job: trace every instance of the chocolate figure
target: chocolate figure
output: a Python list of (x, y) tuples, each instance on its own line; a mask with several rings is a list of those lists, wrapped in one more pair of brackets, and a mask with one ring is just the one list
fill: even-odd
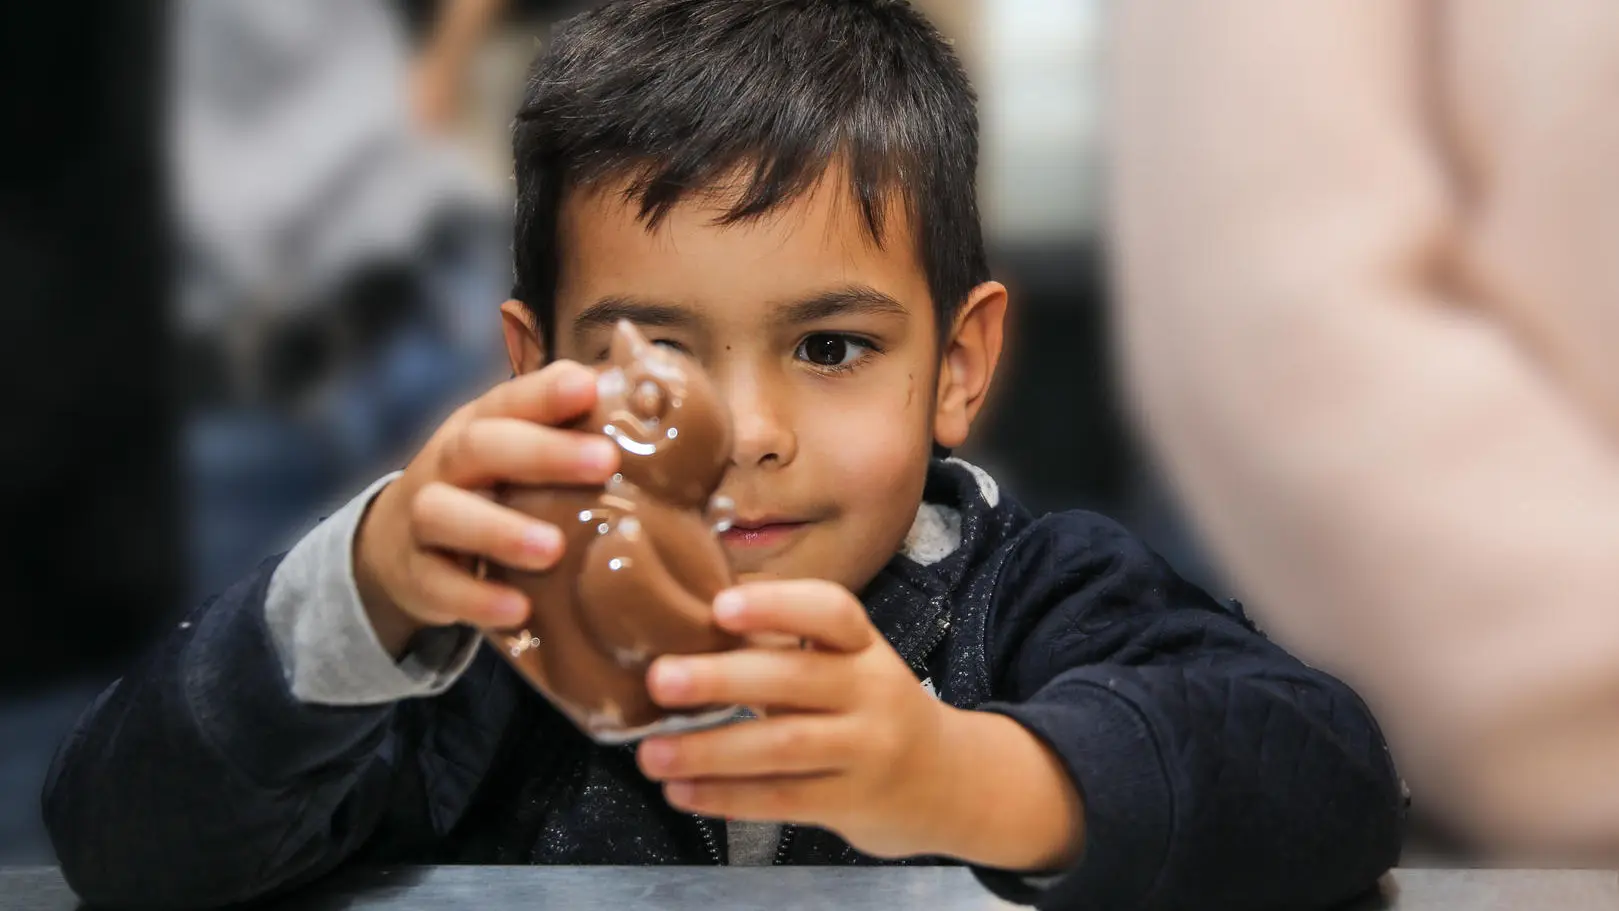
[(597, 406), (574, 427), (602, 432), (621, 449), (621, 470), (604, 488), (508, 488), (500, 492), (501, 503), (561, 528), (565, 539), (565, 556), (552, 570), (535, 574), (489, 564), (487, 574), (525, 592), (534, 607), (526, 628), (486, 632), (487, 637), (531, 683), (593, 739), (607, 743), (626, 743), (652, 734), (719, 724), (737, 713), (733, 706), (678, 716), (653, 703), (644, 685), (648, 665), (658, 655), (716, 652), (736, 647), (741, 642), (712, 623), (711, 602), (735, 578), (717, 536), (730, 522), (729, 504), (714, 496), (729, 459), (732, 432), (729, 412), (703, 373), (685, 356), (647, 341), (630, 322), (616, 326), (608, 360), (599, 373)]

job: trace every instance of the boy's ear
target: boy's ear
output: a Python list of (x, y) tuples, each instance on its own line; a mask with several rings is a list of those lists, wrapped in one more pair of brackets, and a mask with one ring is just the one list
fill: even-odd
[(957, 314), (953, 330), (946, 339), (941, 360), (934, 423), (934, 439), (937, 444), (948, 449), (958, 448), (966, 441), (972, 424), (984, 403), (1001, 354), (1008, 295), (1005, 287), (997, 282), (987, 282), (974, 287)]
[(528, 308), (518, 300), (508, 300), (500, 306), (504, 339), (511, 368), (514, 376), (536, 371), (544, 365), (546, 360), (544, 342), (539, 336), (538, 329)]

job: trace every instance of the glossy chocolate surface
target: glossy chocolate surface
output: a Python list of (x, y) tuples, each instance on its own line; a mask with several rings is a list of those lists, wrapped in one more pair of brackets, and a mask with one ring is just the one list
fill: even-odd
[(695, 362), (679, 353), (650, 343), (627, 321), (616, 327), (608, 361), (599, 370), (597, 407), (575, 427), (602, 433), (619, 444), (622, 467), (611, 483), (599, 488), (509, 487), (498, 494), (507, 506), (560, 527), (565, 537), (565, 557), (550, 572), (532, 573), (491, 565), (487, 575), (526, 592), (534, 608), (527, 627), (485, 634), (527, 680), (592, 737), (601, 742), (625, 743), (656, 732), (693, 729), (721, 722), (735, 714), (734, 706), (687, 714), (670, 713), (652, 702), (645, 685), (647, 667), (657, 655), (719, 652), (741, 644), (711, 621), (711, 600), (735, 579), (717, 535), (729, 521), (728, 505), (713, 499), (730, 457), (732, 427), (726, 406)]

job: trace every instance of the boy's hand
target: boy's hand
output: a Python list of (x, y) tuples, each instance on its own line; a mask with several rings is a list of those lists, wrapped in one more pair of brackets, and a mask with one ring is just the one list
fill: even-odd
[[(823, 581), (753, 582), (723, 593), (714, 605), (717, 622), (738, 635), (781, 634), (808, 639), (811, 649), (750, 648), (717, 655), (661, 657), (648, 672), (653, 697), (670, 708), (723, 704), (749, 705), (768, 713), (764, 718), (704, 732), (650, 739), (639, 747), (639, 765), (651, 779), (663, 781), (671, 805), (709, 816), (815, 825), (835, 831), (858, 849), (878, 857), (945, 855), (1006, 869), (1050, 870), (1068, 861), (1077, 850), (1079, 812), (1072, 784), (1052, 755), (1019, 725), (1004, 717), (955, 709), (933, 698), (871, 623), (859, 601), (843, 588)], [(1006, 776), (1025, 776), (1011, 785), (1015, 800), (993, 807)], [(1036, 806), (1039, 819), (1007, 820), (1003, 811)]]
[(499, 628), (521, 624), (531, 607), (517, 590), (474, 578), (469, 568), (478, 556), (518, 569), (543, 570), (555, 565), (564, 546), (560, 530), (492, 502), (487, 492), (502, 483), (557, 485), (604, 483), (617, 469), (619, 453), (608, 438), (558, 427), (589, 412), (596, 400), (595, 373), (576, 363), (559, 362), (506, 382), (454, 413), (436, 432), (400, 476), (377, 496), (363, 520), (356, 541), (355, 576), (363, 602), (384, 647), (398, 657), (421, 627), (457, 624)]

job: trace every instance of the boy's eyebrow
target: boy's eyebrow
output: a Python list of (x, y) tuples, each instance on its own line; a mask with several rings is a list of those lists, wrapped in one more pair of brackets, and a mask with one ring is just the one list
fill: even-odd
[(640, 298), (613, 295), (604, 297), (587, 307), (575, 318), (573, 328), (577, 337), (593, 329), (612, 326), (621, 320), (628, 320), (640, 326), (689, 326), (697, 320), (689, 310), (672, 304)]
[(806, 298), (782, 305), (777, 310), (777, 321), (791, 324), (808, 323), (848, 314), (884, 314), (904, 316), (909, 314), (908, 308), (896, 298), (867, 285), (852, 284), (846, 286), (827, 290)]
[[(909, 309), (897, 299), (868, 285), (852, 284), (819, 292), (805, 298), (779, 305), (774, 315), (776, 321), (787, 325), (809, 323), (849, 314), (882, 314), (907, 316)], [(664, 302), (629, 296), (611, 295), (602, 298), (585, 308), (573, 321), (573, 331), (578, 338), (594, 329), (612, 326), (624, 318), (641, 326), (690, 327), (699, 321), (688, 308)]]

